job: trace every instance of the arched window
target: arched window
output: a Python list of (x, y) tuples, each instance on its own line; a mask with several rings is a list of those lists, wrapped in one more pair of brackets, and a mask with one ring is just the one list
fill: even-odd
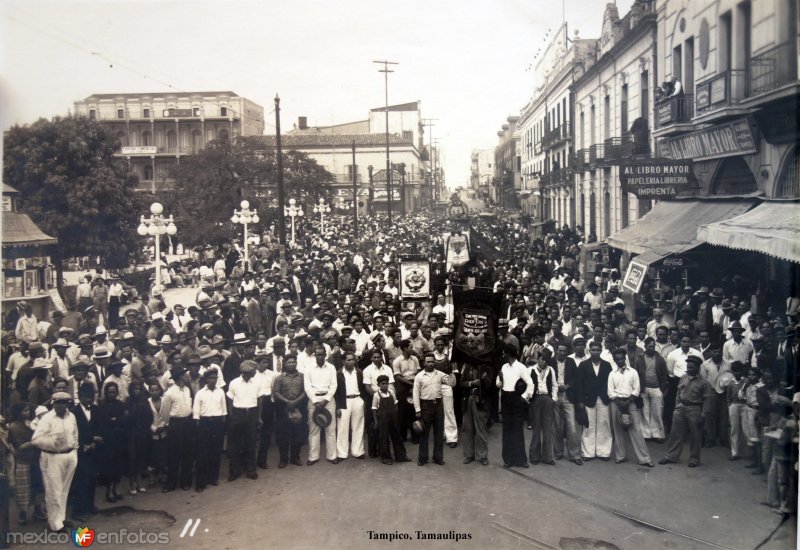
[(751, 193), (757, 190), (757, 184), (754, 175), (745, 161), (740, 157), (730, 157), (723, 160), (714, 177), (711, 188), (711, 194), (724, 195), (742, 195)]
[(800, 198), (800, 147), (795, 146), (793, 150), (789, 154), (784, 162), (780, 175), (776, 182), (775, 197), (782, 198)]

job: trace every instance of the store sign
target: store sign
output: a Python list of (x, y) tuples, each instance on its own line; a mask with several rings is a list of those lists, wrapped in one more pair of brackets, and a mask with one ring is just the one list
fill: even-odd
[(157, 153), (157, 146), (126, 146), (121, 148), (121, 153), (124, 155), (153, 155)]
[(694, 268), (699, 267), (697, 263), (684, 257), (678, 256), (670, 256), (665, 258), (661, 261), (661, 265), (663, 268), (680, 269)]
[(199, 109), (185, 108), (186, 109), (171, 108), (163, 111), (163, 117), (188, 117), (199, 116)]
[(638, 160), (632, 163), (621, 163), (619, 177), (623, 191), (644, 198), (669, 199), (690, 188), (695, 181), (693, 170), (693, 164), (691, 160), (682, 160), (649, 159), (645, 160)]
[(429, 298), (430, 292), (430, 264), (426, 261), (402, 261), (400, 267), (401, 298), (406, 299), (425, 299)]
[[(684, 159), (697, 161), (707, 159), (754, 153), (757, 151), (757, 141), (753, 131), (753, 127), (748, 119), (739, 120), (690, 133), (679, 137), (663, 139), (658, 142), (658, 157), (677, 160)], [(711, 103), (715, 99), (713, 90), (709, 90)]]

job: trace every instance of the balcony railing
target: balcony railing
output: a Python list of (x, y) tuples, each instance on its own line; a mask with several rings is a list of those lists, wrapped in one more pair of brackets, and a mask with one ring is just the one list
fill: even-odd
[(607, 166), (611, 163), (606, 159), (605, 144), (594, 144), (589, 147), (589, 159), (591, 167), (602, 167)]
[(749, 91), (751, 96), (771, 91), (797, 80), (797, 59), (794, 45), (790, 42), (786, 42), (767, 51), (752, 57), (750, 63)]
[(544, 148), (548, 148), (558, 144), (571, 138), (571, 131), (568, 123), (565, 123), (553, 129), (545, 132), (542, 142)]
[(736, 104), (747, 96), (747, 84), (746, 71), (730, 69), (698, 82), (695, 88), (695, 98), (696, 114), (699, 115)]
[(606, 139), (604, 142), (604, 156), (608, 164), (619, 164), (621, 157), (621, 149), (622, 139), (618, 137), (612, 137)]
[(574, 165), (577, 170), (584, 170), (588, 169), (590, 165), (589, 156), (589, 149), (581, 149), (576, 151), (575, 156)]
[(694, 98), (693, 94), (686, 94), (681, 96), (668, 97), (656, 103), (655, 110), (655, 119), (656, 127), (663, 128), (678, 123), (685, 123), (690, 121), (694, 112)]

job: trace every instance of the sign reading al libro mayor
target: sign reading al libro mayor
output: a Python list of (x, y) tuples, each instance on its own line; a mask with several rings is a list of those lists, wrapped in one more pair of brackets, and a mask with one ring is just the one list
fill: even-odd
[(745, 118), (683, 135), (678, 137), (661, 139), (658, 143), (659, 157), (673, 159), (690, 159), (695, 161), (756, 152), (757, 142), (750, 121)]
[(661, 200), (668, 199), (689, 188), (694, 181), (692, 160), (641, 159), (631, 163), (621, 163), (619, 177), (623, 191), (634, 194), (638, 197), (656, 198)]

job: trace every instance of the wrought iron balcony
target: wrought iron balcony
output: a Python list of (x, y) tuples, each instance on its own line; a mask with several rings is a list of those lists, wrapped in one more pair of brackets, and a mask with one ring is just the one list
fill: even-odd
[(694, 113), (694, 94), (685, 94), (681, 96), (668, 97), (657, 102), (655, 108), (655, 122), (657, 128), (662, 128), (679, 123), (689, 123)]
[(755, 95), (771, 91), (797, 80), (797, 56), (795, 47), (791, 42), (787, 42), (752, 57), (750, 61), (749, 82), (749, 95)]
[(545, 132), (542, 142), (544, 148), (549, 148), (569, 140), (571, 137), (571, 129), (569, 123), (565, 123), (553, 129)]
[(589, 169), (590, 165), (589, 154), (589, 149), (584, 148), (577, 151), (576, 150), (574, 164), (576, 170), (585, 170)]
[(747, 80), (745, 71), (730, 69), (698, 82), (695, 88), (695, 96), (696, 117), (701, 115), (735, 105), (747, 96)]

